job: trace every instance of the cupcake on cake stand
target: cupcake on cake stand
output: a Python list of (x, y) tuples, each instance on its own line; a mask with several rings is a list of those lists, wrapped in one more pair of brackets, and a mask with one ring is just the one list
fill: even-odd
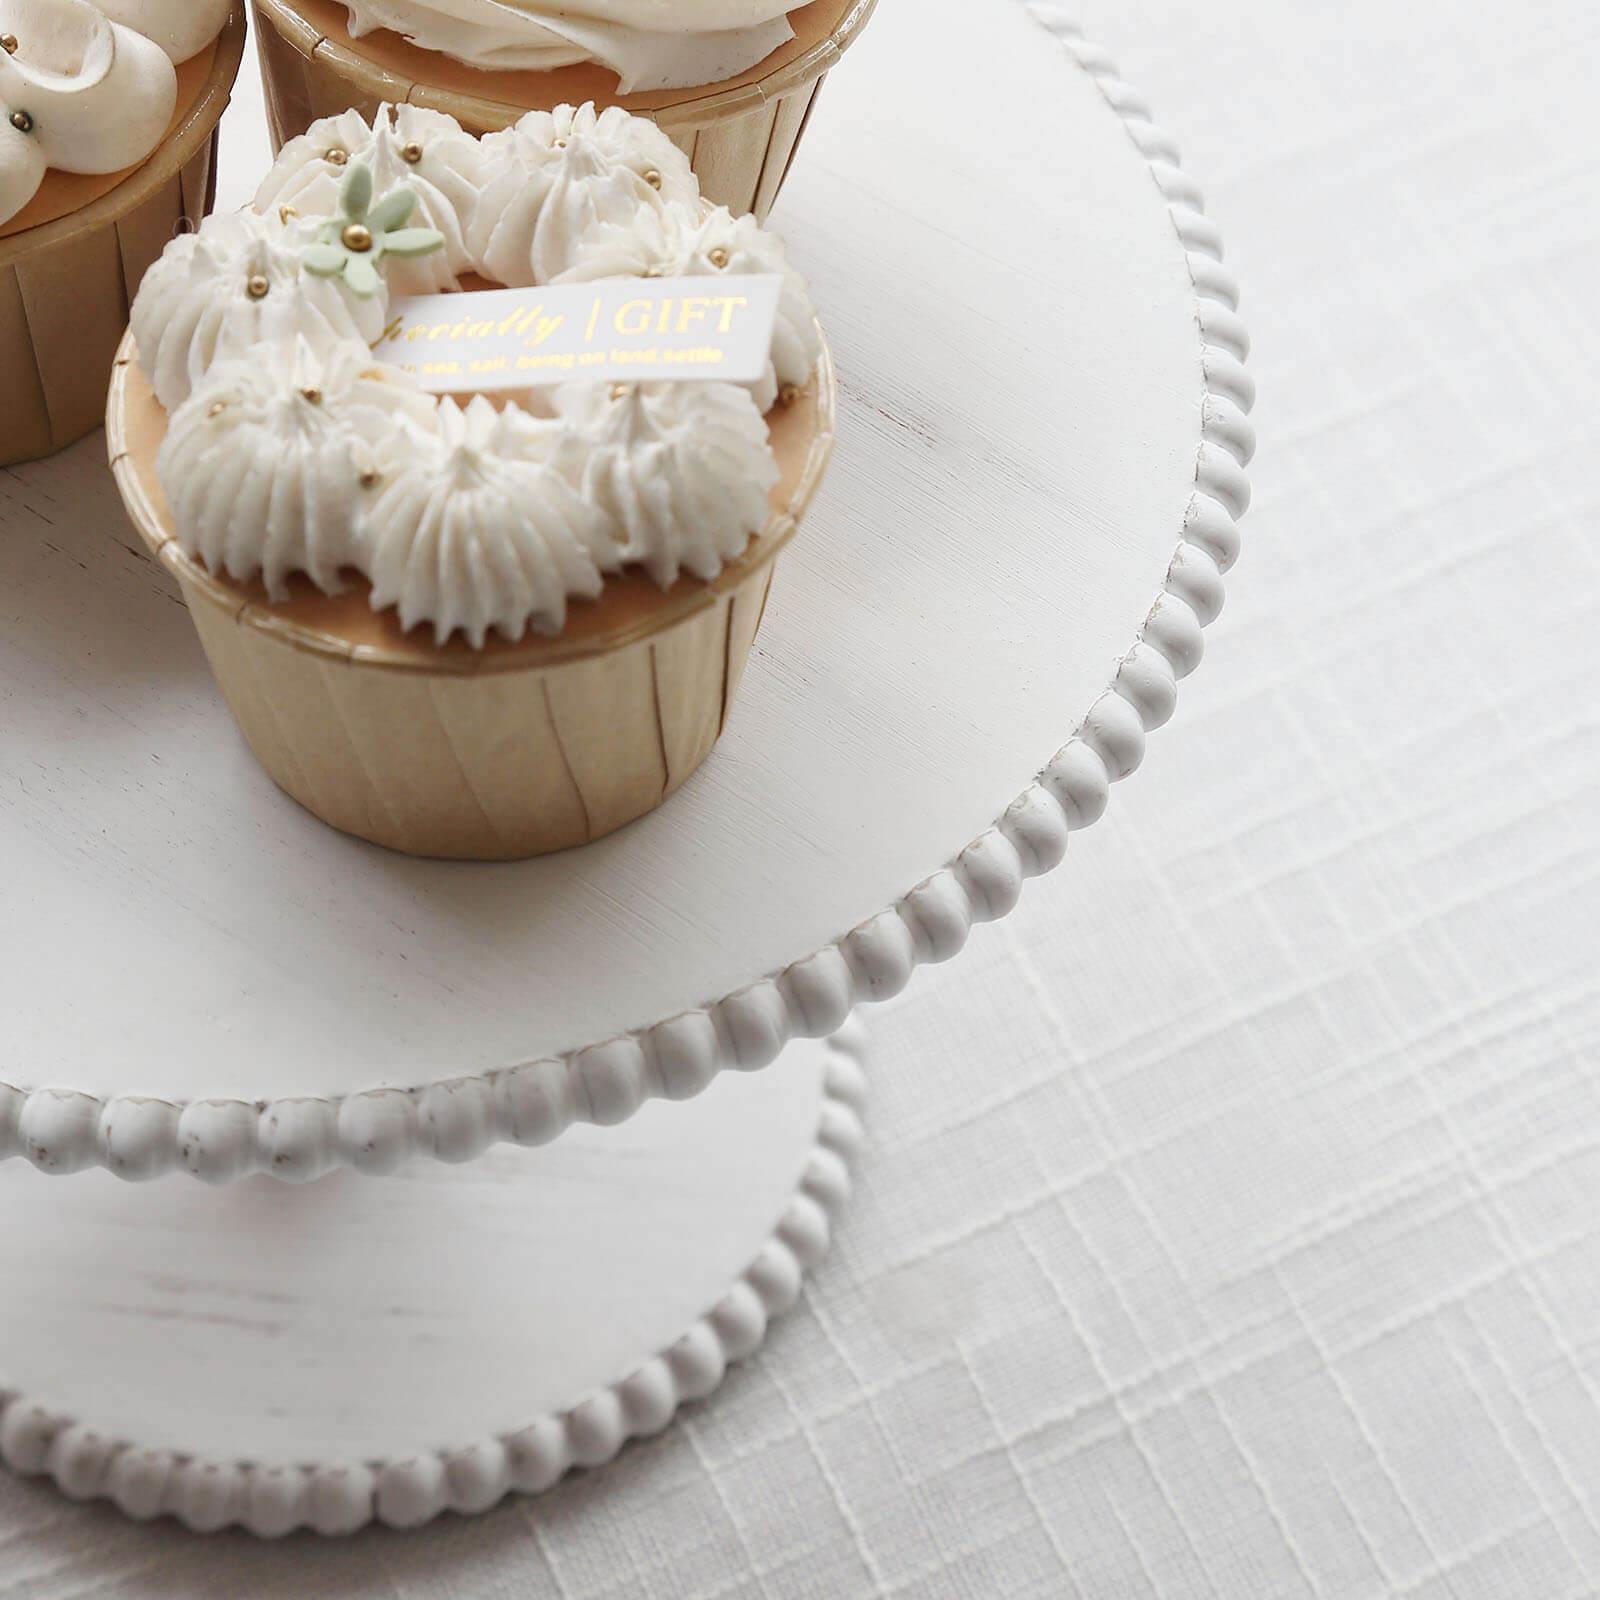
[[(329, 830), (279, 793), (244, 750), (162, 575), (107, 512), (108, 485), (35, 469), (53, 504), (50, 537), (21, 524), (0, 541), (0, 582), (27, 601), (0, 641), (0, 677), (11, 709), (0, 830), (14, 943), (0, 971), (8, 1050), (0, 1081), (0, 1182), (9, 1223), (0, 1246), (0, 1457), (75, 1494), (209, 1528), (350, 1530), (376, 1518), (401, 1527), (539, 1489), (659, 1429), (755, 1347), (842, 1224), (866, 1086), (854, 1010), (961, 950), (974, 923), (1006, 915), (1029, 877), (1056, 866), (1173, 709), (1235, 554), (1251, 439), (1244, 341), (1215, 231), (1143, 105), (1049, 7), (1008, 0), (992, 16), (992, 47), (1013, 77), (1006, 127), (930, 145), (967, 78), (961, 0), (926, 0), (875, 22), (885, 55), (843, 78), (782, 223), (840, 355), (839, 450), (807, 523), (786, 551), (744, 684), (717, 751), (667, 804), (596, 844), (518, 864), (453, 864), (407, 858)], [(1004, 1062), (974, 1062), (974, 1095), (993, 1092)], [(103, 548), (64, 549), (70, 522)]]
[(195, 225), (209, 210), (215, 186), (216, 131), (242, 60), (246, 28), (244, 0), (0, 0), (0, 374), (0, 466), (49, 455), (100, 426), (105, 384), (130, 305), (147, 268), (177, 230)]
[(253, 0), (270, 129), (279, 145), (322, 118), (352, 106), (370, 116), (382, 101), (402, 101), (448, 112), (476, 133), (507, 127), (527, 110), (592, 101), (654, 118), (690, 159), (709, 198), (764, 220), (789, 172), (825, 80), (865, 29), (878, 0), (816, 0), (786, 7), (783, 0), (677, 0), (641, 6), (637, 0), (534, 0), (509, 8), (492, 0)]

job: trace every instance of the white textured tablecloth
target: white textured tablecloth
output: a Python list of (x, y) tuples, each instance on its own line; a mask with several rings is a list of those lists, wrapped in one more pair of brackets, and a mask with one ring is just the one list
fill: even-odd
[[(1019, 913), (875, 1018), (875, 1144), (836, 1252), (761, 1353), (667, 1434), (547, 1497), (405, 1537), (376, 1531), (344, 1544), (192, 1538), (0, 1476), (0, 1594), (9, 1600), (218, 1596), (464, 1600), (696, 1597), (1414, 1596), (1544, 1600), (1600, 1592), (1600, 720), (1596, 716), (1600, 426), (1600, 15), (1569, 0), (1506, 8), (1428, 0), (1309, 6), (1270, 0), (1094, 2), (1083, 19), (1180, 138), (1244, 286), (1261, 396), (1255, 502), (1228, 612), (1146, 766)], [(973, 137), (1004, 139), (1004, 100), (972, 107)]]

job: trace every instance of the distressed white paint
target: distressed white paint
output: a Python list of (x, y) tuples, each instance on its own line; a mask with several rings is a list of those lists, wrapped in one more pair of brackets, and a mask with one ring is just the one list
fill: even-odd
[[(621, 1129), (581, 1129), (544, 1151), (499, 1150), (463, 1169), (427, 1162), (380, 1183), (345, 1173), (299, 1188), (259, 1179), (216, 1192), (176, 1176), (132, 1190), (101, 1171), (56, 1184), (19, 1162), (0, 1166), (0, 1282), (28, 1287), (0, 1298), (0, 1415), (7, 1395), (138, 1448), (258, 1467), (384, 1462), (468, 1449), (566, 1411), (637, 1372), (713, 1311), (781, 1231), (795, 1249), (780, 1275), (812, 1263), (828, 1237), (811, 1225), (843, 1198), (843, 1165), (854, 1135), (831, 1128), (860, 1087), (857, 1068), (824, 1044), (802, 1043), (773, 1072), (726, 1076), (690, 1105), (654, 1105)], [(17, 1418), (0, 1425), (0, 1454), (31, 1467)], [(790, 1216), (803, 1183), (808, 1194), (809, 1219)]]
[[(16, 1083), (167, 1097), (325, 1095), (449, 1076), (566, 1051), (717, 999), (822, 947), (885, 908), (984, 832), (1085, 717), (1161, 593), (1193, 479), (1202, 384), (1195, 300), (1165, 198), (1098, 85), (1041, 37), (1021, 7), (995, 7), (985, 23), (1015, 74), (1004, 123), (948, 113), (967, 86), (958, 0), (885, 7), (829, 88), (774, 224), (789, 235), (838, 348), (844, 397), (840, 453), (804, 536), (787, 557), (728, 736), (701, 775), (660, 812), (615, 838), (568, 857), (488, 869), (405, 861), (328, 832), (270, 787), (241, 744), (167, 584), (135, 550), (94, 442), (0, 480), (0, 588), (9, 603), (0, 656), (7, 725), (0, 789), (1, 1012), (8, 1018), (4, 1077)], [(890, 117), (879, 92), (885, 72), (899, 85)]]

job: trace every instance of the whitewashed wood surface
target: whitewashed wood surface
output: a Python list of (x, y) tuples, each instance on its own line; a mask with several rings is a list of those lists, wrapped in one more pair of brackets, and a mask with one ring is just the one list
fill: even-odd
[[(1600, 1246), (1592, 1200), (1600, 1179), (1596, 660), (1600, 173), (1594, 18), (1565, 0), (1505, 8), (1447, 0), (1292, 7), (1277, 0), (1087, 0), (1083, 19), (1180, 138), (1244, 285), (1262, 397), (1248, 545), (1202, 669), (1136, 780), (1013, 917), (874, 1016), (873, 1150), (835, 1255), (760, 1356), (666, 1436), (539, 1502), (411, 1536), (267, 1547), (143, 1528), (0, 1479), (0, 1591), (7, 1599), (538, 1600), (991, 1600), (1418, 1596), (1425, 1600), (1576, 1600), (1600, 1590)], [(980, 142), (1004, 121), (1004, 78), (972, 29), (968, 99), (951, 96), (951, 124)], [(897, 63), (868, 32), (849, 66), (874, 73), (881, 122), (896, 120)]]
[[(239, 739), (164, 579), (134, 548), (94, 442), (8, 481), (3, 583), (19, 614), (0, 642), (0, 680), (9, 684), (11, 789), (0, 812), (7, 912), (28, 926), (0, 969), (16, 1084), (163, 1099), (329, 1097), (388, 1084), (407, 1086), (562, 1054), (707, 1004), (805, 958), (884, 910), (985, 832), (1081, 724), (1162, 591), (1194, 484), (1202, 382), (1194, 294), (1167, 207), (1119, 117), (1018, 5), (995, 10), (989, 41), (1026, 84), (1010, 136), (1031, 153), (1027, 164), (996, 162), (992, 146), (943, 114), (963, 70), (964, 40), (894, 7), (872, 25), (877, 60), (831, 81), (782, 220), (831, 331), (843, 393), (836, 459), (800, 538), (785, 556), (735, 714), (714, 759), (663, 809), (582, 852), (492, 868), (405, 860), (326, 830), (272, 788)], [(256, 174), (230, 136), (223, 201), (239, 198)], [(897, 81), (895, 117), (881, 117), (883, 72)]]
[(140, 1520), (167, 1513), (203, 1534), (236, 1524), (273, 1537), (301, 1527), (346, 1534), (374, 1519), (412, 1529), (446, 1510), (485, 1511), (510, 1491), (542, 1491), (575, 1465), (601, 1467), (630, 1436), (659, 1433), (683, 1399), (705, 1399), (732, 1363), (749, 1355), (825, 1253), (861, 1140), (859, 1051), (805, 1041), (765, 1074), (729, 1074), (687, 1106), (653, 1105), (619, 1129), (578, 1129), (546, 1151), (496, 1150), (462, 1170), (422, 1161), (380, 1183), (346, 1172), (300, 1188), (264, 1176), (216, 1192), (177, 1174), (131, 1189), (105, 1171), (54, 1184), (18, 1161), (0, 1166), (0, 1281), (28, 1285), (0, 1319), (0, 1453), (16, 1472), (48, 1475), (74, 1499), (107, 1498)]

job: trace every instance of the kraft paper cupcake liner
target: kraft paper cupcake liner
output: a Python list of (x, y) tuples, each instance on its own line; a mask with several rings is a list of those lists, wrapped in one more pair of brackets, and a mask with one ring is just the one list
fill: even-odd
[(561, 635), (472, 648), (458, 639), (436, 648), (425, 629), (403, 634), (391, 614), (372, 614), (362, 591), (331, 598), (315, 593), (275, 607), (258, 587), (214, 576), (180, 550), (153, 466), (166, 421), (137, 364), (130, 335), (117, 356), (107, 412), (109, 454), (127, 509), (152, 553), (177, 577), (215, 677), (257, 759), (278, 785), (322, 820), (341, 830), (409, 854), (457, 859), (517, 859), (596, 840), (662, 804), (706, 758), (723, 730), (763, 614), (777, 559), (807, 508), (832, 453), (836, 386), (827, 347), (808, 388), (768, 418), (782, 474), (766, 529), (711, 583), (683, 578), (665, 595), (641, 572), (611, 578), (599, 602), (574, 602)]

